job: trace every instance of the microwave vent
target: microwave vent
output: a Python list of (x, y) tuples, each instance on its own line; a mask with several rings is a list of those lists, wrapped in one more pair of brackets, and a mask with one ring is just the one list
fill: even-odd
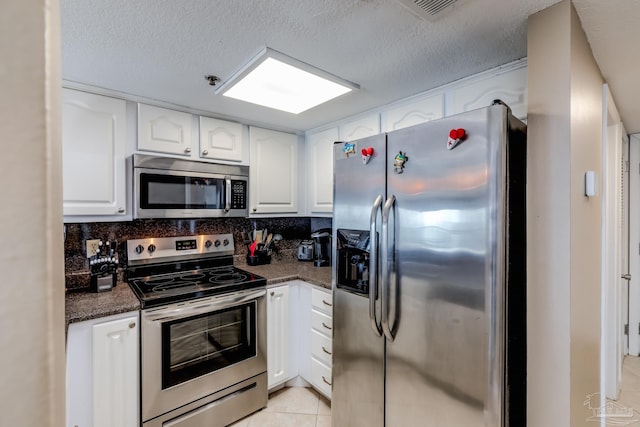
[(403, 5), (420, 17), (432, 21), (439, 19), (445, 12), (450, 10), (454, 4), (458, 2), (458, 0), (397, 0)]

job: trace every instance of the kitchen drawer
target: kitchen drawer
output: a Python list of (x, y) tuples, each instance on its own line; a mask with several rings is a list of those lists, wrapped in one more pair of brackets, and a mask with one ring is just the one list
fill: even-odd
[(317, 308), (317, 309), (330, 315), (332, 314), (332, 293), (326, 292), (313, 288), (312, 291), (312, 305)]
[(325, 335), (330, 338), (332, 337), (332, 318), (329, 316), (314, 309), (313, 308), (311, 316), (311, 322), (312, 328)]
[(327, 365), (332, 367), (332, 339), (314, 330), (312, 330), (311, 348), (312, 356), (313, 357), (321, 361)]
[(332, 388), (331, 384), (332, 380), (332, 374), (331, 369), (321, 362), (314, 358), (312, 358), (311, 365), (312, 377), (311, 379), (313, 384), (325, 395), (330, 398)]

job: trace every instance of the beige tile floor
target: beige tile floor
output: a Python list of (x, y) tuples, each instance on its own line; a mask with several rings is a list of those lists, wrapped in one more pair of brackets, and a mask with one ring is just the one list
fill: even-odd
[(635, 413), (640, 416), (640, 357), (626, 356), (623, 362), (623, 369), (621, 391), (618, 402), (628, 408), (633, 408)]
[[(270, 394), (267, 407), (234, 423), (231, 427), (331, 427), (331, 413), (330, 402), (316, 392), (312, 388), (300, 387), (287, 387)], [(633, 408), (635, 413), (640, 417), (640, 357), (626, 356), (623, 363), (623, 370), (621, 390), (618, 402), (628, 408)]]
[(235, 423), (230, 427), (331, 427), (331, 413), (330, 402), (316, 392), (312, 388), (302, 387), (286, 387), (270, 394), (267, 407)]

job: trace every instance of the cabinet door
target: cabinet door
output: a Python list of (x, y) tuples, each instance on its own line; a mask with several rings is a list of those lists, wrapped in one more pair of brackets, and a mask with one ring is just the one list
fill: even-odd
[(251, 213), (298, 213), (298, 139), (296, 135), (273, 131), (260, 128), (250, 127), (250, 199)]
[(440, 94), (408, 103), (396, 106), (388, 110), (385, 114), (385, 125), (384, 130), (387, 132), (404, 128), (437, 119), (442, 118), (444, 113), (444, 96)]
[(318, 360), (316, 358), (312, 358), (311, 363), (311, 382), (317, 390), (321, 392), (323, 395), (329, 399), (331, 399), (332, 387), (332, 372), (330, 367), (322, 363)]
[(311, 295), (312, 301), (312, 306), (316, 309), (324, 313), (330, 317), (332, 316), (333, 304), (333, 296), (331, 292), (323, 290), (317, 287), (313, 287)]
[(186, 156), (191, 156), (192, 148), (192, 118), (191, 114), (142, 104), (138, 104), (138, 150), (144, 150)]
[(63, 210), (65, 216), (76, 215), (126, 215), (126, 182), (125, 161), (126, 139), (126, 101), (69, 89), (63, 89), (62, 94), (63, 179)]
[(68, 328), (66, 354), (66, 427), (83, 426), (95, 426), (126, 427), (139, 425), (139, 349), (138, 312), (130, 312), (71, 324)]
[(300, 286), (300, 301), (301, 307), (306, 307), (306, 315), (300, 317), (300, 327), (305, 328), (300, 340), (301, 344), (306, 350), (302, 355), (300, 375), (327, 398), (331, 400), (332, 364), (332, 331), (333, 327), (332, 320), (332, 292), (310, 285), (305, 287)]
[(287, 380), (288, 379), (289, 333), (289, 286), (285, 285), (268, 289), (267, 310), (267, 325), (268, 387), (271, 388)]
[(333, 209), (333, 148), (334, 142), (339, 140), (339, 135), (338, 128), (332, 128), (321, 132), (308, 135), (307, 140), (307, 166), (309, 180), (308, 183), (308, 209), (309, 213), (330, 213)]
[(200, 117), (200, 158), (215, 159), (241, 162), (243, 159), (242, 124), (224, 121), (207, 117)]
[(512, 110), (513, 115), (521, 119), (526, 119), (527, 113), (527, 72), (526, 68), (520, 68), (463, 86), (454, 90), (454, 114), (490, 106), (493, 100), (500, 99), (508, 105)]
[(312, 304), (311, 291), (314, 285), (304, 282), (300, 282), (299, 287), (299, 314), (298, 318), (299, 336), (299, 375), (308, 382), (312, 382), (312, 373), (311, 366), (312, 354), (311, 350), (312, 344), (311, 340), (312, 336), (311, 333), (312, 329), (311, 322)]
[(138, 316), (126, 318), (98, 324), (93, 326), (93, 427), (133, 427), (139, 425), (138, 403), (139, 394), (138, 387)]
[(340, 126), (340, 139), (343, 141), (351, 141), (366, 137), (380, 133), (380, 116), (378, 113), (374, 113), (356, 120), (344, 124)]

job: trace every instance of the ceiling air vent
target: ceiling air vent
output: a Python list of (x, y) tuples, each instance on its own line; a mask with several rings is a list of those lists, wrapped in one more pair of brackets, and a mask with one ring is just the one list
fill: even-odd
[(445, 11), (449, 10), (458, 0), (397, 0), (403, 5), (410, 9), (414, 13), (420, 17), (424, 18), (431, 21), (434, 21), (438, 19), (443, 15)]

